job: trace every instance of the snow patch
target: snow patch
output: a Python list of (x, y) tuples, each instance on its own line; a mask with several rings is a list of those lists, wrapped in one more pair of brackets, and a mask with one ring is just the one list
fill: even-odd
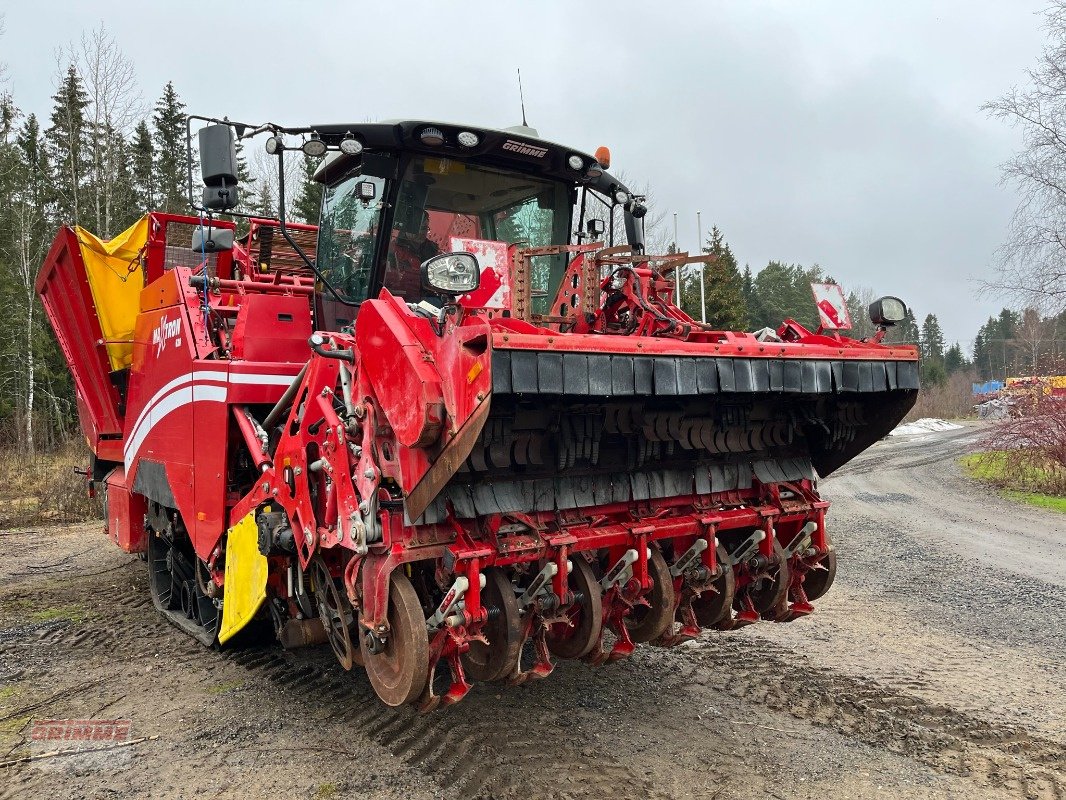
[(888, 434), (894, 436), (925, 434), (962, 428), (963, 426), (940, 419), (932, 418), (923, 418), (912, 422), (900, 425)]

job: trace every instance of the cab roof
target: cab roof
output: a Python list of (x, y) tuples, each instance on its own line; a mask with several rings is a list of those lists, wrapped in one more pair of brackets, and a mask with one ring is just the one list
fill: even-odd
[[(362, 143), (365, 152), (408, 152), (473, 161), (588, 186), (605, 193), (626, 188), (615, 178), (597, 166), (595, 157), (574, 148), (539, 138), (535, 130), (524, 126), (500, 129), (424, 120), (388, 120), (374, 123), (341, 123), (314, 125), (304, 129), (289, 129), (294, 133), (316, 133), (327, 145), (336, 146), (346, 137), (354, 137)], [(362, 161), (362, 155), (349, 155), (333, 151), (324, 160), (313, 177), (317, 182), (330, 183)], [(442, 132), (444, 141), (441, 145), (428, 145), (422, 141), (422, 133), (431, 128)], [(473, 132), (478, 138), (476, 146), (466, 147), (459, 144), (458, 135), (462, 132)], [(582, 168), (575, 170), (569, 163), (572, 155), (582, 159)], [(588, 175), (589, 167), (600, 174)]]

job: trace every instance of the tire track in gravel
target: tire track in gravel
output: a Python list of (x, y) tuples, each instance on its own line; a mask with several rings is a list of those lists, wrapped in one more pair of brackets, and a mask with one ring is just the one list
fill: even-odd
[[(429, 773), (447, 794), (465, 797), (521, 798), (526, 800), (598, 797), (667, 799), (649, 780), (608, 753), (597, 751), (585, 756), (553, 741), (542, 732), (555, 721), (533, 711), (517, 726), (465, 703), (422, 716), (410, 708), (392, 709), (380, 703), (364, 676), (347, 673), (315, 651), (284, 651), (272, 645), (214, 652), (200, 646), (157, 614), (148, 595), (147, 576), (139, 562), (130, 561), (118, 580), (106, 587), (92, 586), (91, 616), (83, 622), (53, 621), (27, 630), (27, 626), (11, 630), (10, 642), (0, 639), (0, 656), (15, 649), (120, 651), (125, 659), (136, 659), (157, 652), (163, 644), (172, 650), (176, 640), (187, 641), (189, 654), (232, 661), (284, 692), (292, 692), (330, 709), (330, 727), (353, 731), (384, 747), (396, 757)], [(20, 593), (12, 599), (38, 599), (57, 603), (83, 582), (75, 579), (42, 596)]]
[(942, 773), (974, 778), (1034, 800), (1063, 800), (1066, 796), (1066, 746), (1031, 735), (1019, 726), (995, 726), (946, 706), (930, 703), (875, 683), (808, 664), (802, 656), (785, 652), (765, 641), (716, 636), (713, 648), (701, 648), (693, 658), (678, 659), (683, 691), (697, 689), (718, 691), (726, 680), (732, 693), (771, 710), (788, 713), (797, 719), (853, 737), (869, 745), (910, 757)]
[[(423, 717), (410, 708), (392, 708), (382, 705), (361, 676), (348, 675), (332, 664), (325, 667), (306, 662), (296, 653), (261, 648), (229, 653), (231, 660), (282, 689), (318, 698), (330, 705), (332, 722), (341, 728), (359, 731), (400, 759), (426, 770), (449, 796), (569, 800), (588, 797), (639, 798), (669, 798), (650, 781), (608, 752), (590, 752), (587, 756), (558, 743), (543, 733), (554, 721), (547, 712), (532, 713), (510, 723), (484, 711), (480, 705), (443, 708)], [(575, 782), (574, 773), (581, 775), (580, 783)]]

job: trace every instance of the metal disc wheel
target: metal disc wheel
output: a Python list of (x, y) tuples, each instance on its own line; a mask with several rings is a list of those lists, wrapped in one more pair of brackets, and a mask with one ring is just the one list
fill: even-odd
[[(803, 580), (803, 589), (809, 601), (817, 600), (826, 594), (834, 583), (837, 567), (837, 558), (835, 549), (830, 549), (828, 553), (812, 566), (805, 574)], [(826, 537), (826, 542), (831, 548), (831, 540), (827, 532)]]
[(738, 599), (744, 596), (750, 597), (755, 610), (761, 614), (767, 613), (779, 605), (785, 599), (789, 583), (790, 573), (787, 561), (782, 547), (775, 539), (773, 560), (756, 576), (754, 580), (740, 591), (737, 595)]
[(716, 549), (716, 557), (721, 573), (708, 588), (692, 601), (692, 607), (698, 623), (704, 628), (712, 628), (728, 615), (734, 599), (736, 584), (735, 574), (725, 547), (719, 544)]
[(603, 622), (601, 588), (589, 563), (578, 553), (571, 558), (572, 567), (567, 584), (576, 597), (567, 612), (570, 624), (562, 622), (552, 624), (547, 631), (546, 639), (549, 650), (556, 656), (566, 659), (579, 659), (591, 652), (600, 640)]
[(319, 617), (329, 642), (341, 666), (346, 670), (350, 670), (355, 660), (355, 650), (351, 639), (350, 632), (354, 618), (354, 612), (347, 598), (338, 589), (329, 569), (320, 555), (315, 555), (309, 563), (309, 567), (318, 606)]
[(675, 608), (675, 594), (672, 575), (664, 558), (659, 550), (652, 548), (648, 564), (648, 571), (653, 585), (644, 598), (648, 604), (638, 604), (633, 607), (624, 622), (633, 641), (638, 643), (653, 641), (666, 632), (674, 620)]
[(422, 693), (428, 677), (429, 667), (429, 649), (426, 619), (417, 594), (408, 578), (401, 571), (395, 571), (390, 575), (389, 604), (387, 615), (390, 631), (379, 652), (371, 652), (371, 634), (366, 630), (360, 638), (360, 646), (365, 668), (375, 692), (386, 705), (399, 706), (413, 701)]
[(521, 616), (515, 593), (509, 580), (502, 569), (491, 568), (484, 571), (486, 585), (481, 591), (481, 603), (490, 613), (482, 632), (488, 640), (488, 644), (478, 641), (471, 642), (468, 651), (462, 657), (463, 667), (469, 677), (478, 681), (493, 681), (506, 676), (512, 669), (519, 656), (523, 642)]

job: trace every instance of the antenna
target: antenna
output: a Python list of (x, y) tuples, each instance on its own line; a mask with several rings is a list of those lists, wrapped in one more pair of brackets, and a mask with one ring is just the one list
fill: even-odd
[(521, 72), (519, 67), (517, 71), (518, 77), (518, 82), (519, 86), (521, 107), (522, 115), (522, 123), (523, 127), (527, 127), (526, 115), (524, 107), (524, 97), (522, 87), (521, 76)]

